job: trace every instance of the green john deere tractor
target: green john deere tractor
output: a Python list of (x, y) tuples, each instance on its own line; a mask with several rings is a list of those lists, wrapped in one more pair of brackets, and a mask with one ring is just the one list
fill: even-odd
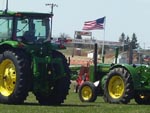
[(131, 99), (134, 99), (136, 103), (141, 104), (150, 104), (150, 67), (149, 65), (141, 64), (132, 64), (134, 65), (126, 64), (117, 64), (112, 67), (111, 68), (109, 73), (108, 73), (104, 88), (104, 99), (106, 102), (113, 103), (121, 103), (125, 104), (129, 103)]
[(63, 46), (57, 45), (51, 42), (51, 31), (49, 26), (51, 22), (53, 15), (52, 13), (43, 13), (23, 12), (19, 12), (1, 11), (0, 14), (0, 103), (9, 104), (19, 104), (23, 103), (27, 96), (30, 90), (36, 97), (40, 104), (45, 105), (58, 105), (64, 102), (68, 93), (70, 82), (70, 72), (69, 65), (64, 55), (56, 50), (63, 48)]
[(138, 63), (132, 63), (133, 61), (133, 54), (132, 43), (130, 43), (129, 48), (129, 63), (127, 64), (116, 64), (111, 67), (106, 79), (104, 87), (104, 99), (106, 102), (113, 103), (121, 103), (125, 104), (129, 103), (131, 99), (134, 99), (136, 103), (141, 104), (150, 104), (150, 66), (148, 62), (141, 62), (144, 59), (141, 59), (141, 55), (139, 53), (138, 59), (141, 61)]
[[(85, 66), (81, 66), (78, 77), (77, 76), (76, 82), (77, 80), (76, 92), (80, 93), (79, 94), (79, 99), (83, 102), (94, 102), (96, 100), (97, 96), (102, 96), (104, 93), (104, 86), (107, 76), (107, 75), (109, 72), (112, 65), (112, 64), (97, 63), (97, 44), (95, 44), (94, 53), (94, 57), (93, 64)], [(118, 54), (118, 48), (116, 48), (116, 53), (115, 55), (117, 60)]]

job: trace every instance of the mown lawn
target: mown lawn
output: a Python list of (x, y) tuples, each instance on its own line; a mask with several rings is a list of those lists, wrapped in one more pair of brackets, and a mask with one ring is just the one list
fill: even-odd
[(29, 97), (27, 99), (23, 105), (6, 105), (0, 104), (0, 113), (150, 113), (150, 105), (138, 105), (133, 101), (131, 101), (131, 103), (126, 105), (112, 104), (104, 103), (102, 97), (98, 97), (96, 101), (97, 102), (89, 103), (84, 103), (80, 102), (79, 97), (78, 99), (78, 94), (74, 93), (72, 89), (71, 88), (70, 93), (64, 103), (60, 106), (43, 106), (39, 105), (37, 101), (36, 101), (34, 96), (30, 93)]

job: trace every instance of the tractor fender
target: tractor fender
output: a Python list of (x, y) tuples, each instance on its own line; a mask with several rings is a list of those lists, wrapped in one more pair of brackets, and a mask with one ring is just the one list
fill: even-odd
[(131, 76), (133, 81), (132, 80), (133, 84), (134, 89), (138, 89), (140, 87), (140, 83), (139, 80), (140, 82), (140, 77), (139, 77), (137, 72), (134, 66), (133, 65), (125, 64), (116, 64), (114, 65), (109, 69), (112, 70), (116, 68), (123, 68), (127, 70)]
[(0, 46), (7, 46), (5, 45), (10, 46), (12, 47), (15, 48), (26, 46), (22, 43), (17, 41), (4, 41), (0, 43)]

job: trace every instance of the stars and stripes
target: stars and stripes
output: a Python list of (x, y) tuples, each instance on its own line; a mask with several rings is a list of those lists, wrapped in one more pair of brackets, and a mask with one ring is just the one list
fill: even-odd
[(84, 23), (83, 30), (93, 30), (100, 29), (104, 29), (104, 25), (105, 17), (101, 18), (100, 18), (96, 20), (92, 21), (87, 21)]

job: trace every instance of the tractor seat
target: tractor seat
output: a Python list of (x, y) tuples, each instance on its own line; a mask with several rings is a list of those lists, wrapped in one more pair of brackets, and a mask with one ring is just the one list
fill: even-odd
[(29, 31), (25, 31), (23, 35), (23, 39), (28, 42), (34, 42), (35, 40), (34, 32)]

